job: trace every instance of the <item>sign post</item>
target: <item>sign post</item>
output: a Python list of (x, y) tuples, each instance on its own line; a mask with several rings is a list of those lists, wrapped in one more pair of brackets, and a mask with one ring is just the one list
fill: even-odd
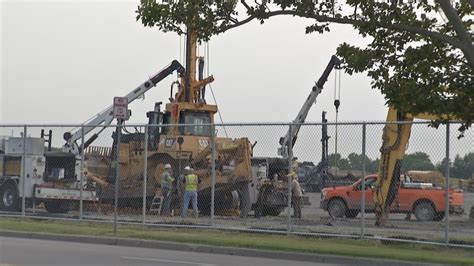
[(118, 201), (119, 182), (120, 180), (119, 176), (120, 154), (120, 143), (121, 127), (124, 120), (128, 120), (129, 116), (128, 105), (128, 99), (125, 97), (114, 97), (113, 102), (113, 112), (114, 118), (116, 118), (118, 122), (116, 130), (116, 147), (115, 178), (114, 213), (114, 234), (116, 234), (117, 228)]

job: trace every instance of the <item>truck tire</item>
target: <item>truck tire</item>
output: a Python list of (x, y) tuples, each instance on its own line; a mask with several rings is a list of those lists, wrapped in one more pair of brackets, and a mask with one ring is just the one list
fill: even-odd
[(413, 212), (415, 216), (418, 221), (432, 221), (436, 218), (436, 214), (435, 210), (430, 202), (421, 202), (416, 205)]
[(439, 221), (443, 220), (445, 216), (445, 212), (438, 212), (433, 219), (435, 221)]
[(263, 216), (279, 216), (280, 214), (284, 209), (285, 208), (277, 207), (266, 207), (268, 208), (264, 208), (262, 211)]
[(358, 210), (350, 209), (346, 211), (346, 217), (349, 218), (356, 218), (358, 215), (360, 211)]
[(0, 189), (0, 210), (5, 211), (18, 211), (19, 209), (19, 193), (17, 188), (14, 184), (8, 183), (3, 185)]
[(333, 218), (343, 218), (347, 211), (347, 207), (343, 200), (339, 199), (334, 199), (330, 201), (329, 201), (327, 210), (328, 210), (329, 215)]
[(44, 202), (44, 206), (47, 212), (48, 211), (50, 213), (67, 213), (69, 210), (63, 206), (62, 206), (61, 202), (51, 201), (47, 201), (49, 202)]

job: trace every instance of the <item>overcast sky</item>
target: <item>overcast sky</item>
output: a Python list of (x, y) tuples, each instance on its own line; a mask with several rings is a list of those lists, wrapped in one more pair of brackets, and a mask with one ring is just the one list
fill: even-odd
[[(111, 104), (113, 97), (124, 95), (175, 59), (179, 59), (179, 37), (173, 33), (163, 33), (155, 28), (146, 28), (135, 20), (135, 11), (139, 1), (2, 1), (2, 123), (81, 123)], [(288, 17), (272, 19), (263, 25), (255, 22), (213, 38), (210, 43), (209, 67), (216, 80), (212, 85), (225, 122), (292, 121), (296, 115), (314, 83), (322, 73), (338, 44), (345, 42), (360, 44), (366, 42), (350, 27), (334, 27), (331, 33), (323, 35), (316, 34), (306, 35), (303, 27), (308, 24), (307, 20)], [(341, 88), (341, 104), (339, 116), (341, 120), (384, 120), (386, 109), (382, 95), (370, 87), (370, 81), (364, 73), (351, 76), (343, 74)], [(155, 101), (166, 101), (173, 78), (169, 77), (146, 95), (146, 100), (134, 102), (131, 106), (133, 113), (132, 122), (144, 122), (146, 111), (152, 109)], [(307, 121), (320, 121), (321, 111), (326, 109), (331, 120), (334, 116), (334, 75), (331, 75), (323, 93), (318, 98), (318, 103), (311, 111)]]
[[(122, 1), (2, 1), (1, 2), (1, 57), (0, 124), (22, 124), (26, 123), (43, 124), (80, 124), (110, 105), (114, 96), (124, 96), (172, 61), (180, 57), (180, 38), (174, 33), (163, 33), (155, 28), (146, 28), (135, 20), (138, 0)], [(310, 21), (291, 17), (273, 18), (262, 25), (254, 22), (212, 38), (210, 43), (209, 68), (215, 79), (212, 85), (224, 122), (288, 122), (294, 119), (315, 81), (319, 78), (339, 43), (346, 42), (359, 45), (367, 44), (368, 40), (361, 38), (350, 26), (331, 26), (331, 33), (305, 35), (304, 30)], [(342, 75), (341, 104), (339, 115), (340, 121), (384, 121), (386, 114), (385, 100), (380, 92), (370, 88), (370, 79), (365, 74)], [(130, 123), (146, 123), (146, 111), (150, 111), (158, 100), (166, 103), (173, 77), (169, 77), (149, 92), (144, 100), (138, 100), (130, 105), (133, 114)], [(317, 102), (310, 112), (307, 121), (319, 122), (323, 110), (328, 111), (328, 120), (335, 121), (333, 72)], [(213, 102), (211, 95), (207, 93), (208, 102)], [(377, 132), (375, 139), (380, 139), (381, 132)]]

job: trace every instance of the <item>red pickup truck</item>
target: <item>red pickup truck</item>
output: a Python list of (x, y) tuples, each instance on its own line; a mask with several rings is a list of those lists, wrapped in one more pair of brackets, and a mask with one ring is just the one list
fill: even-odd
[[(406, 213), (413, 213), (418, 221), (439, 221), (444, 218), (445, 210), (444, 197), (445, 193), (444, 188), (427, 183), (414, 183), (402, 181), (399, 183), (398, 194), (391, 206), (391, 212)], [(352, 185), (326, 188), (322, 190), (321, 208), (327, 211), (331, 217), (342, 217), (355, 218), (359, 213), (361, 208), (362, 186), (362, 178)], [(460, 214), (463, 213), (464, 196), (462, 190), (456, 189), (449, 189), (449, 209), (450, 213)], [(374, 212), (374, 202), (372, 189), (374, 187), (377, 175), (370, 175), (365, 178), (365, 208), (366, 212)]]

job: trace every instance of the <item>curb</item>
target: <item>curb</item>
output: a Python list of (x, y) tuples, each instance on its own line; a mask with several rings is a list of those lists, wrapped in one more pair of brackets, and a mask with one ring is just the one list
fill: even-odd
[(344, 256), (302, 253), (278, 251), (270, 251), (244, 248), (211, 246), (209, 245), (193, 244), (163, 241), (148, 240), (108, 237), (84, 236), (74, 235), (58, 234), (40, 233), (0, 230), (0, 236), (5, 237), (25, 238), (36, 239), (74, 242), (81, 243), (110, 245), (130, 247), (135, 247), (159, 249), (216, 254), (264, 258), (282, 260), (287, 260), (320, 263), (347, 264), (356, 265), (434, 265), (430, 264), (384, 259), (364, 258)]

